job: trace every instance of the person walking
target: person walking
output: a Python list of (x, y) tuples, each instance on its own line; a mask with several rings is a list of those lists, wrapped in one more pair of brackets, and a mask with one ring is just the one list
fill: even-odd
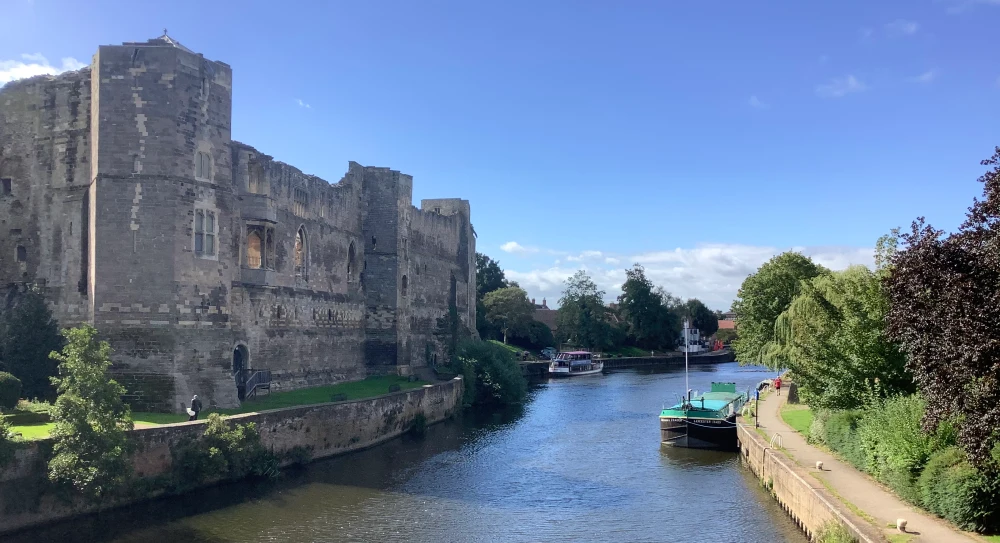
[(191, 402), (190, 408), (188, 410), (189, 417), (189, 421), (197, 420), (199, 412), (202, 410), (202, 403), (197, 395), (193, 395)]
[(778, 396), (780, 396), (780, 393), (782, 381), (780, 377), (776, 377), (774, 381), (776, 391)]

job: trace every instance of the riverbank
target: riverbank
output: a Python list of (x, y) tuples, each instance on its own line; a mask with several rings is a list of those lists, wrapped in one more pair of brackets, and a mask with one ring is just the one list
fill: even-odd
[[(266, 448), (283, 460), (285, 464), (329, 457), (367, 448), (401, 435), (415, 426), (439, 422), (452, 416), (461, 405), (464, 384), (460, 376), (448, 381), (361, 400), (333, 402), (236, 415), (226, 419), (237, 424), (254, 423)], [(93, 504), (61, 497), (47, 482), (45, 462), (53, 444), (48, 438), (30, 442), (18, 451), (14, 461), (0, 472), (0, 534), (45, 523), (123, 506), (162, 496), (165, 490), (154, 484), (156, 478), (170, 473), (173, 462), (173, 453), (180, 443), (199, 438), (204, 430), (204, 420), (135, 429), (130, 436), (138, 448), (131, 460), (138, 481), (134, 488), (144, 488), (142, 481), (148, 481), (145, 491), (137, 491), (128, 497)]]
[[(761, 401), (758, 411), (760, 428), (757, 432), (751, 424), (740, 430), (741, 441), (746, 438), (750, 450), (758, 449), (758, 442), (769, 448), (772, 438), (779, 451), (772, 447), (766, 453), (785, 463), (784, 471), (797, 473), (803, 484), (815, 488), (818, 494), (826, 494), (826, 499), (839, 516), (849, 517), (844, 511), (854, 516), (853, 524), (857, 527), (859, 518), (866, 533), (873, 533), (897, 543), (939, 542), (944, 543), (972, 543), (982, 540), (973, 534), (963, 532), (907, 504), (862, 473), (830, 453), (808, 444), (803, 436), (781, 418), (781, 408), (787, 400), (787, 396), (770, 395)], [(791, 503), (789, 513), (795, 515), (814, 516), (815, 510), (801, 511), (801, 504)], [(898, 518), (907, 519), (907, 532), (900, 532), (894, 528)], [(815, 468), (816, 460), (824, 463), (822, 471)], [(861, 541), (865, 541), (860, 534), (855, 536)]]

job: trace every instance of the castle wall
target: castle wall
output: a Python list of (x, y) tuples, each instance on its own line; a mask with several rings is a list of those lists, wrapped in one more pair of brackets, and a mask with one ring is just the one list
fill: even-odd
[(30, 281), (44, 286), (56, 317), (61, 323), (72, 324), (90, 319), (87, 297), (87, 190), (90, 180), (90, 142), (89, 137), (91, 92), (90, 71), (86, 69), (64, 74), (58, 77), (43, 76), (10, 83), (2, 88), (0, 96), (0, 289), (15, 283)]
[(61, 326), (90, 321), (112, 345), (115, 370), (136, 410), (180, 411), (194, 393), (211, 406), (237, 406), (235, 368), (271, 369), (277, 390), (325, 384), (425, 365), (441, 350), (434, 329), (454, 302), (464, 325), (474, 331), (474, 242), (467, 200), (426, 200), (421, 211), (412, 205), (412, 178), (395, 170), (350, 164), (344, 178), (332, 184), (231, 139), (232, 72), (228, 65), (206, 59), (165, 37), (145, 42), (100, 47), (89, 69), (7, 85), (0, 94), (0, 179), (11, 179), (11, 194), (0, 193), (0, 285), (43, 283)]

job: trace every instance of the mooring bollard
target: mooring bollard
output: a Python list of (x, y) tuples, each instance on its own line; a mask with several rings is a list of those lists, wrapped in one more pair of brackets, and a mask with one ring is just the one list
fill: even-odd
[(817, 470), (823, 471), (823, 462), (821, 461), (816, 461), (815, 465)]
[(906, 530), (907, 520), (900, 518), (896, 520), (896, 526), (898, 530), (902, 532), (906, 532)]

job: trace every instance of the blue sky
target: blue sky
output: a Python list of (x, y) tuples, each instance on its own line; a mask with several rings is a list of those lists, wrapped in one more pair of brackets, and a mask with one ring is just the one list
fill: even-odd
[(975, 181), (1000, 137), (1000, 37), (1000, 0), (878, 0), (734, 2), (629, 1), (393, 2), (173, 2), (97, 1), (87, 10), (68, 0), (2, 0), (5, 23), (0, 38), (0, 78), (88, 64), (98, 45), (156, 38), (165, 26), (172, 37), (209, 58), (230, 63), (234, 73), (233, 137), (329, 181), (339, 181), (351, 160), (414, 174), (414, 198), (459, 197), (471, 199), (480, 250), (492, 256), (536, 298), (558, 299), (562, 279), (584, 266), (613, 297), (630, 263), (642, 261), (653, 280), (682, 297), (698, 296), (714, 308), (727, 309), (742, 279), (773, 254), (796, 247), (833, 267), (869, 262), (876, 237), (923, 214), (936, 226), (954, 230), (980, 187)]

